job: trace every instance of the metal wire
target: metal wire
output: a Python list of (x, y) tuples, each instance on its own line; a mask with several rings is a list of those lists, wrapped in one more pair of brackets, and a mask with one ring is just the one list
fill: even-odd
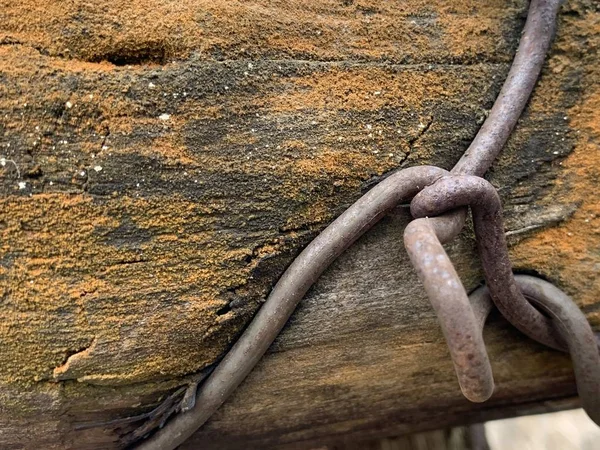
[(537, 81), (556, 30), (556, 17), (562, 0), (531, 0), (527, 18), (517, 51), (509, 72), (500, 93), (480, 130), (462, 157), (451, 171), (455, 174), (465, 174), (481, 176), (487, 171), (503, 147), (517, 122)]
[[(451, 176), (444, 176), (417, 194), (411, 204), (411, 212), (416, 217), (439, 214), (458, 207), (470, 206), (480, 254), (487, 284), (485, 290), (508, 321), (528, 336), (548, 346), (569, 352), (572, 358), (578, 390), (585, 410), (592, 419), (600, 426), (600, 358), (595, 336), (584, 315), (568, 296), (548, 282), (529, 276), (514, 276), (511, 268), (504, 231), (500, 198), (495, 188), (484, 179), (474, 176)], [(534, 305), (547, 314), (542, 314)]]
[[(482, 324), (478, 321), (459, 277), (452, 263), (442, 247), (434, 221), (425, 219), (417, 219), (408, 225), (404, 234), (406, 249), (439, 319), (452, 359), (461, 389), (466, 398), (474, 402), (483, 402), (492, 395), (494, 387), (492, 371), (482, 334)], [(450, 218), (461, 219), (456, 214)]]
[[(600, 357), (596, 338), (584, 315), (570, 297), (547, 281), (527, 275), (515, 275), (515, 281), (518, 288), (526, 298), (548, 315), (566, 344), (572, 359), (578, 393), (581, 399), (583, 408), (589, 416), (596, 424), (600, 425)], [(474, 292), (470, 297), (473, 303), (485, 305), (485, 301), (490, 299), (490, 292), (487, 287), (482, 287)]]
[(394, 173), (374, 187), (349, 208), (309, 244), (293, 262), (277, 283), (263, 305), (242, 335), (213, 372), (198, 390), (195, 408), (186, 413), (177, 415), (162, 429), (136, 447), (140, 450), (161, 449), (173, 449), (182, 443), (214, 413), (251, 371), (277, 336), (304, 295), (324, 271), (333, 261), (396, 205), (409, 201), (422, 187), (449, 173), (442, 169), (429, 166), (422, 166), (407, 169)]
[(566, 346), (558, 334), (553, 322), (542, 314), (527, 301), (517, 286), (512, 272), (503, 225), (501, 201), (496, 189), (487, 181), (479, 177), (462, 175), (464, 176), (445, 176), (416, 195), (411, 204), (411, 212), (414, 217), (434, 216), (459, 207), (470, 206), (471, 208), (477, 241), (487, 284), (495, 304), (506, 319), (522, 332), (545, 345), (558, 349), (566, 350)]
[[(443, 189), (438, 189), (439, 203), (447, 206), (443, 210), (415, 215), (415, 217), (438, 216), (414, 220), (406, 229), (404, 235), (405, 246), (435, 310), (449, 347), (463, 394), (471, 401), (482, 401), (491, 395), (494, 384), (487, 356), (481, 354), (483, 342), (478, 335), (462, 332), (463, 326), (473, 330), (472, 319), (462, 285), (456, 286), (456, 273), (447, 269), (452, 266), (441, 245), (455, 237), (463, 227), (466, 217), (466, 208), (461, 208), (442, 216), (437, 215), (463, 205), (448, 206), (445, 202), (447, 192)], [(494, 105), (482, 127), (463, 156), (452, 170), (453, 174), (483, 175), (501, 150), (509, 136), (526, 104), (541, 70), (554, 33), (556, 16), (560, 2), (556, 0), (547, 1), (533, 0), (530, 5), (528, 16), (518, 50), (506, 80)], [(527, 323), (537, 325), (543, 340), (555, 346), (560, 345), (550, 323), (541, 319), (539, 312), (530, 305), (521, 303), (521, 310), (531, 310), (529, 316), (534, 316), (537, 320), (530, 319)], [(505, 279), (513, 275), (507, 258), (497, 264), (504, 269)], [(513, 288), (513, 297), (519, 294), (517, 288), (494, 283), (495, 292)], [(496, 229), (498, 239), (504, 239), (504, 231)], [(472, 359), (475, 364), (464, 364), (464, 356)], [(448, 277), (452, 278), (453, 286), (447, 285)], [(488, 260), (491, 265), (495, 262), (492, 257)], [(425, 248), (420, 242), (429, 242)], [(466, 346), (464, 353), (460, 345)]]
[[(303, 251), (282, 276), (264, 304), (240, 338), (198, 391), (195, 408), (184, 414), (179, 414), (162, 429), (136, 447), (143, 450), (173, 449), (183, 442), (212, 415), (245, 378), (259, 360), (280, 331), (304, 295), (325, 269), (347, 248), (399, 202), (407, 201), (421, 189), (447, 173), (441, 169), (432, 167), (418, 167), (403, 170), (392, 175), (371, 190), (328, 227)], [(453, 173), (482, 175), (501, 150), (524, 107), (539, 74), (554, 31), (554, 23), (559, 0), (533, 0), (518, 51), (504, 86), (487, 119), (474, 141), (454, 169)], [(470, 350), (463, 354), (453, 351), (454, 363), (464, 388), (476, 400), (485, 398), (494, 387), (480, 331), (470, 342)], [(411, 231), (418, 232), (420, 223), (435, 255), (440, 253), (435, 241), (447, 241), (458, 234), (464, 224), (466, 212), (462, 209), (445, 216), (420, 222), (412, 226)], [(472, 329), (480, 317), (473, 310), (469, 310), (462, 293), (458, 298), (456, 311), (467, 312), (466, 322)], [(473, 374), (465, 361), (471, 354), (483, 371)], [(465, 337), (451, 334), (449, 342), (463, 342)], [(422, 264), (418, 258), (417, 263), (419, 273), (424, 273)], [(456, 282), (455, 272), (446, 279)], [(433, 305), (443, 307), (441, 300)], [(436, 298), (442, 295), (434, 292)]]

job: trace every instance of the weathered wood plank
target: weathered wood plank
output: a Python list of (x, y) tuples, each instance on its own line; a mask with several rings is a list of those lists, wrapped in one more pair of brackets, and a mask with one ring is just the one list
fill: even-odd
[[(376, 4), (369, 2), (178, 2), (141, 1), (129, 2), (0, 2), (0, 157), (4, 160), (0, 180), (0, 343), (0, 446), (103, 448), (137, 424), (73, 430), (78, 425), (140, 414), (220, 357), (243, 328), (293, 256), (350, 203), (393, 168), (428, 163), (450, 168), (472, 139), (499, 90), (517, 43), (527, 4), (522, 1), (409, 2)], [(568, 398), (574, 393), (568, 359), (529, 342), (495, 318), (486, 336), (498, 385), (493, 402), (474, 406), (461, 398), (439, 328), (401, 246), (402, 229), (410, 218), (400, 207), (334, 265), (306, 298), (264, 361), (232, 399), (189, 445), (202, 444), (210, 448), (238, 448), (245, 445), (301, 446), (339, 438), (378, 437), (535, 409), (541, 400)], [(591, 195), (598, 180), (600, 127), (595, 107), (599, 99), (598, 12), (590, 1), (576, 0), (563, 7), (558, 39), (528, 109), (489, 179), (501, 188), (515, 268), (544, 274), (574, 296), (597, 328), (600, 324), (600, 205)], [(467, 287), (472, 288), (482, 278), (469, 231), (448, 248)]]

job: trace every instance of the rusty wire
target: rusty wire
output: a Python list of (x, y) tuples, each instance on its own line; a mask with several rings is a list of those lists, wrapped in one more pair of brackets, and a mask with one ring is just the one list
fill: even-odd
[(600, 355), (596, 338), (585, 316), (572, 299), (556, 287), (550, 283), (535, 277), (520, 275), (515, 278), (519, 288), (526, 298), (551, 317), (553, 322), (562, 338), (566, 343), (572, 360), (578, 392), (584, 409), (590, 417), (596, 424), (600, 425)]
[(501, 200), (494, 186), (482, 178), (464, 175), (443, 177), (417, 194), (411, 204), (411, 213), (416, 217), (435, 216), (460, 207), (470, 206), (480, 255), (487, 284), (494, 302), (504, 317), (523, 333), (545, 345), (558, 349), (566, 350), (566, 346), (558, 334), (551, 320), (542, 314), (525, 299), (515, 282), (509, 258), (503, 224)]
[[(466, 208), (459, 208), (445, 215), (427, 219), (419, 218), (408, 225), (404, 234), (405, 247), (434, 307), (449, 347), (463, 394), (471, 401), (483, 401), (490, 397), (494, 385), (493, 378), (486, 356), (481, 355), (482, 337), (465, 331), (473, 329), (473, 318), (460, 280), (456, 283), (457, 277), (450, 261), (441, 244), (450, 241), (461, 231), (466, 218)], [(532, 0), (518, 50), (506, 80), (486, 120), (465, 153), (452, 170), (453, 174), (483, 175), (501, 150), (518, 120), (535, 85), (554, 34), (556, 16), (560, 2), (556, 0)], [(520, 309), (531, 309), (530, 314), (537, 317), (537, 326), (551, 336), (552, 326), (539, 319), (540, 313), (528, 304), (524, 307)], [(489, 258), (490, 272), (501, 268), (510, 270), (510, 262)], [(556, 345), (556, 341), (544, 336), (546, 341)], [(439, 191), (442, 204), (444, 193)], [(496, 284), (499, 291), (504, 286)], [(429, 243), (426, 249), (423, 242)], [(445, 208), (445, 212), (454, 208)], [(467, 364), (472, 359), (474, 364)]]
[[(570, 352), (573, 361), (578, 390), (587, 414), (600, 425), (600, 360), (595, 337), (585, 317), (571, 299), (554, 286), (537, 278), (513, 275), (508, 253), (503, 224), (501, 202), (496, 189), (487, 181), (476, 176), (450, 175), (441, 178), (418, 193), (411, 203), (411, 212), (416, 218), (440, 214), (452, 209), (469, 206), (472, 212), (474, 227), (487, 285), (486, 290), (495, 304), (506, 319), (525, 334), (547, 346)], [(455, 332), (460, 332), (460, 324), (456, 324)], [(542, 314), (534, 305), (543, 310), (547, 315)], [(472, 367), (472, 371), (477, 371), (478, 367)]]
[[(348, 209), (309, 244), (284, 273), (251, 323), (214, 371), (198, 390), (195, 408), (174, 418), (163, 428), (135, 448), (142, 450), (159, 450), (174, 449), (206, 422), (252, 370), (285, 324), (301, 299), (326, 268), (345, 250), (397, 204), (408, 200), (422, 189), (449, 173), (439, 168), (424, 166), (407, 169), (394, 173), (372, 189)], [(452, 172), (456, 174), (483, 175), (502, 148), (518, 119), (536, 82), (553, 35), (559, 0), (532, 0), (527, 20), (517, 53), (501, 92), (480, 131)], [(456, 335), (450, 336), (451, 350), (462, 388), (473, 400), (480, 401), (488, 397), (493, 389), (493, 381), (481, 335), (484, 319), (484, 305), (476, 302), (471, 310), (466, 301), (466, 295), (458, 293), (462, 287), (455, 272), (444, 280), (458, 283), (456, 314), (467, 312), (460, 322), (477, 332), (470, 337)], [(411, 223), (410, 231), (419, 231), (419, 225), (432, 245), (428, 254), (445, 265), (449, 261), (440, 243), (448, 241), (458, 234), (464, 225), (466, 210), (461, 209), (433, 219), (419, 219)], [(469, 351), (464, 354), (451, 349), (458, 342), (469, 343)], [(477, 367), (475, 371), (463, 359), (473, 358)], [(424, 264), (417, 261), (417, 271), (424, 274)], [(453, 321), (444, 315), (444, 329)], [(436, 305), (445, 311), (442, 302), (438, 301)], [(409, 253), (419, 252), (409, 245)], [(441, 291), (432, 296), (439, 299)], [(437, 282), (432, 278), (428, 284)]]
[[(515, 284), (524, 297), (547, 314), (567, 347), (572, 360), (578, 392), (584, 409), (589, 416), (596, 424), (600, 425), (600, 360), (597, 340), (585, 316), (570, 297), (549, 282), (535, 277), (524, 275), (515, 275), (514, 280)], [(487, 285), (476, 290), (469, 297), (480, 318), (485, 319), (491, 303), (491, 297)]]
[(152, 437), (140, 443), (137, 449), (173, 449), (183, 442), (215, 412), (251, 371), (277, 336), (300, 301), (308, 290), (333, 261), (395, 206), (408, 201), (422, 188), (449, 173), (442, 169), (429, 166), (420, 166), (396, 172), (375, 186), (342, 214), (307, 246), (293, 262), (276, 284), (265, 302), (242, 335), (199, 389), (196, 399), (196, 407), (186, 413), (178, 415)]
[[(419, 277), (423, 284), (441, 325), (455, 369), (460, 387), (465, 397), (474, 402), (483, 402), (492, 395), (494, 388), (492, 371), (482, 335), (482, 325), (475, 314), (460, 279), (442, 246), (445, 240), (439, 239), (434, 220), (415, 220), (408, 225), (405, 231), (406, 248)], [(461, 220), (459, 216), (455, 214), (444, 220)]]
[(461, 158), (451, 171), (455, 174), (467, 174), (481, 176), (487, 171), (502, 149), (518, 120), (537, 81), (556, 30), (556, 17), (562, 0), (531, 0), (527, 18), (515, 57), (500, 93), (481, 128)]

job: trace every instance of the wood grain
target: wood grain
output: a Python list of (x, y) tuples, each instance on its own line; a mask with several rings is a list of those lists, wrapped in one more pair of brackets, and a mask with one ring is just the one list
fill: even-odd
[[(339, 213), (390, 171), (419, 163), (452, 167), (476, 133), (501, 86), (518, 41), (527, 6), (524, 1), (405, 2), (376, 5), (364, 1), (336, 2), (179, 2), (177, 6), (157, 1), (45, 2), (44, 11), (33, 1), (0, 2), (0, 213), (0, 365), (0, 447), (5, 448), (109, 448), (141, 422), (102, 423), (146, 413), (198, 372), (214, 364), (234, 341), (293, 257)], [(402, 230), (411, 217), (401, 206), (336, 262), (311, 291), (263, 361), (235, 395), (192, 440), (187, 448), (309, 447), (328, 441), (376, 438), (546, 408), (572, 406), (574, 386), (567, 357), (534, 345), (495, 316), (485, 334), (498, 387), (491, 402), (476, 406), (461, 398), (439, 327), (402, 247)], [(598, 181), (600, 126), (598, 122), (598, 10), (591, 1), (575, 0), (562, 7), (557, 39), (532, 99), (506, 149), (488, 176), (502, 194), (514, 268), (547, 276), (574, 297), (596, 328), (600, 325), (600, 207), (591, 195)], [(448, 248), (467, 289), (482, 281), (470, 225)]]

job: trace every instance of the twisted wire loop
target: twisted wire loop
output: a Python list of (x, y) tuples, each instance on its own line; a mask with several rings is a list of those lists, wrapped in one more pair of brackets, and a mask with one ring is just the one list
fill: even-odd
[[(493, 301), (498, 309), (508, 321), (525, 334), (543, 344), (553, 348), (569, 352), (572, 357), (578, 390), (585, 410), (596, 423), (600, 424), (600, 358), (594, 333), (582, 312), (568, 296), (548, 282), (532, 277), (513, 275), (509, 258), (502, 217), (501, 201), (495, 188), (487, 180), (474, 176), (449, 175), (439, 179), (419, 192), (411, 202), (411, 213), (418, 218), (440, 214), (452, 209), (469, 206), (472, 212), (476, 238), (486, 281), (486, 293)], [(539, 306), (545, 315), (533, 306)]]
[[(524, 275), (515, 275), (514, 279), (517, 286), (525, 298), (546, 313), (567, 347), (572, 360), (578, 391), (583, 407), (588, 415), (596, 424), (600, 425), (600, 360), (599, 345), (595, 336), (585, 316), (569, 296), (547, 281), (535, 277)], [(487, 286), (482, 286), (470, 295), (470, 299), (474, 305), (482, 305), (478, 317), (485, 319), (489, 310), (484, 309), (491, 307), (491, 293)]]
[(487, 285), (495, 304), (505, 318), (523, 333), (545, 345), (558, 349), (566, 349), (551, 320), (538, 311), (526, 300), (517, 286), (512, 272), (503, 225), (501, 200), (496, 190), (492, 184), (480, 177), (463, 175), (443, 177), (417, 194), (411, 203), (411, 212), (414, 217), (434, 216), (459, 207), (470, 206), (472, 213), (477, 242)]
[[(209, 419), (251, 371), (281, 330), (305, 293), (332, 262), (397, 204), (408, 201), (426, 186), (431, 185), (450, 173), (437, 167), (423, 166), (401, 170), (391, 175), (373, 188), (340, 216), (309, 244), (284, 273), (248, 327), (212, 373), (198, 389), (194, 408), (173, 418), (160, 430), (135, 447), (139, 450), (164, 450), (176, 448)], [(484, 296), (478, 294), (468, 299), (459, 278), (440, 244), (456, 236), (465, 224), (466, 207), (432, 219), (416, 219), (407, 228), (405, 242), (412, 261), (425, 284), (446, 336), (462, 390), (472, 401), (485, 401), (493, 392), (493, 379), (481, 332), (491, 304)], [(521, 41), (506, 81), (486, 121), (470, 146), (451, 172), (455, 174), (483, 175), (501, 150), (523, 110), (538, 77), (554, 33), (556, 15), (561, 0), (532, 0)], [(569, 339), (562, 337), (549, 342), (571, 345)]]
[[(474, 334), (473, 319), (463, 286), (453, 285), (458, 278), (454, 270), (448, 270), (452, 265), (441, 244), (450, 241), (460, 232), (466, 219), (466, 208), (459, 208), (445, 215), (427, 219), (417, 219), (408, 225), (404, 234), (405, 247), (434, 308), (448, 344), (462, 392), (470, 401), (484, 401), (491, 396), (494, 384), (487, 355), (481, 355), (483, 340), (480, 333)], [(506, 80), (486, 120), (465, 153), (452, 170), (451, 174), (483, 175), (500, 152), (517, 122), (535, 85), (554, 34), (556, 17), (560, 0), (532, 0), (518, 50)], [(556, 347), (558, 338), (554, 338), (553, 329), (548, 323), (538, 320), (538, 324), (547, 334), (545, 341)], [(510, 264), (507, 258), (503, 267), (510, 272)], [(495, 285), (501, 292), (504, 286)], [(502, 229), (498, 237), (504, 239)], [(533, 308), (528, 304), (521, 309)], [(535, 310), (530, 315), (540, 314)], [(456, 208), (446, 208), (443, 212)], [(454, 281), (449, 285), (449, 277)]]

